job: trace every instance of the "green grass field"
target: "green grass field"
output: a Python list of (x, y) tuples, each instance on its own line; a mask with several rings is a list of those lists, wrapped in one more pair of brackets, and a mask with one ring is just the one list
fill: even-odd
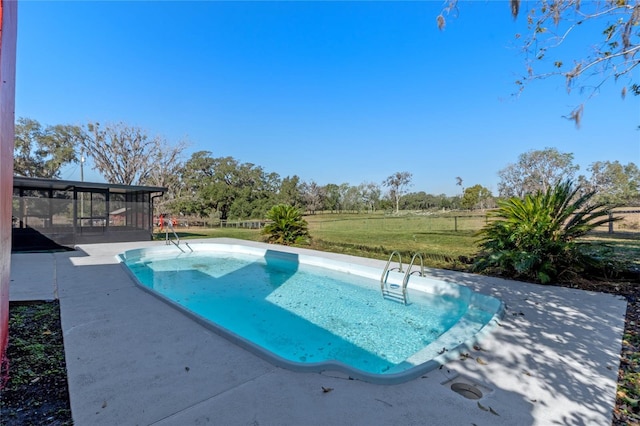
[(414, 253), (419, 252), (430, 266), (449, 267), (456, 267), (460, 256), (471, 257), (477, 252), (476, 233), (484, 224), (484, 216), (470, 216), (466, 217), (422, 215), (407, 215), (395, 216), (380, 214), (363, 214), (341, 215), (324, 214), (306, 217), (313, 240), (313, 245), (320, 249), (383, 259), (387, 259), (392, 251), (397, 250), (405, 257), (409, 257)]
[[(408, 263), (413, 253), (419, 252), (423, 257), (426, 266), (460, 270), (467, 270), (470, 261), (478, 251), (477, 232), (486, 224), (486, 216), (481, 213), (472, 215), (468, 213), (387, 215), (381, 212), (370, 214), (335, 214), (327, 213), (305, 216), (312, 238), (310, 248), (321, 250), (386, 260), (394, 250), (399, 251)], [(625, 229), (625, 233), (617, 231), (613, 234), (597, 232), (589, 238), (608, 244), (623, 259), (640, 259), (640, 232), (630, 232)], [(257, 241), (262, 241), (261, 230), (229, 227), (221, 228), (191, 228), (178, 228), (178, 234), (181, 239), (225, 237)], [(155, 235), (163, 239), (164, 233)]]

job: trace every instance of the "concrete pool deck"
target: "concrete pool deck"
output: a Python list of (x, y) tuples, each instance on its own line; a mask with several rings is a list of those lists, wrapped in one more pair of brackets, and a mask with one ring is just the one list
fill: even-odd
[[(440, 270), (428, 270), (433, 276), (467, 285), (475, 290), (501, 298), (508, 305), (504, 319), (480, 343), (482, 350), (468, 351), (469, 357), (461, 357), (412, 381), (396, 385), (377, 385), (350, 379), (341, 373), (298, 373), (279, 368), (224, 339), (135, 285), (115, 256), (128, 249), (164, 245), (163, 241), (84, 245), (74, 252), (12, 254), (10, 301), (60, 299), (72, 414), (75, 425), (400, 425), (548, 425), (552, 424), (611, 425), (626, 305), (624, 298), (606, 294), (531, 284)], [(452, 381), (475, 384), (484, 394), (480, 400), (467, 399), (449, 389)], [(321, 256), (383, 268), (386, 262), (325, 253)], [(263, 244), (227, 239), (208, 239), (201, 242), (237, 243), (258, 246)], [(282, 247), (283, 251), (310, 252)]]

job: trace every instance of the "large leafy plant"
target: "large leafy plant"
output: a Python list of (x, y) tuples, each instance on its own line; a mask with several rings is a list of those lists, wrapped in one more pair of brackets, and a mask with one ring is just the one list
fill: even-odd
[(609, 209), (602, 203), (590, 203), (595, 192), (582, 193), (581, 188), (573, 185), (572, 181), (568, 180), (559, 183), (545, 191), (527, 195), (523, 198), (513, 197), (498, 203), (498, 209), (488, 214), (492, 218), (480, 232), (480, 240), (481, 252), (474, 266), (476, 271), (487, 271), (514, 278), (543, 283), (568, 279), (593, 265), (596, 260), (584, 250), (586, 242), (582, 242), (577, 239), (597, 227), (615, 219), (609, 218)]
[(309, 235), (307, 222), (303, 219), (302, 214), (298, 209), (290, 205), (280, 204), (271, 208), (266, 215), (271, 222), (264, 227), (262, 233), (265, 235), (268, 242), (272, 243), (288, 245), (308, 239)]

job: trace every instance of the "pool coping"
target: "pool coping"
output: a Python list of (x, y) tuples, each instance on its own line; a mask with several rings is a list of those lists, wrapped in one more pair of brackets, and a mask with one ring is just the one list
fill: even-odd
[[(436, 340), (410, 356), (405, 362), (411, 361), (419, 363), (410, 368), (400, 369), (399, 365), (391, 369), (399, 372), (377, 374), (358, 369), (338, 360), (329, 360), (313, 363), (303, 363), (289, 360), (216, 323), (205, 318), (159, 292), (155, 291), (142, 283), (126, 264), (126, 259), (145, 257), (153, 253), (163, 254), (170, 253), (185, 257), (192, 253), (223, 252), (246, 254), (260, 258), (268, 255), (285, 258), (292, 252), (275, 250), (271, 247), (253, 247), (245, 244), (203, 243), (196, 242), (188, 246), (190, 250), (185, 253), (179, 252), (172, 246), (144, 248), (129, 250), (118, 254), (116, 258), (130, 277), (138, 287), (183, 313), (210, 330), (277, 366), (298, 372), (319, 373), (326, 371), (339, 371), (354, 379), (376, 384), (390, 385), (402, 383), (419, 377), (457, 358), (477, 345), (481, 339), (493, 330), (504, 316), (505, 312), (504, 303), (499, 299), (470, 290), (470, 303), (478, 304), (478, 297), (486, 305), (492, 304), (496, 311), (477, 333), (452, 347), (446, 347), (459, 327), (467, 322), (466, 314), (453, 326)], [(295, 261), (304, 264), (326, 268), (335, 271), (363, 276), (373, 281), (379, 281), (380, 271), (369, 266), (359, 265), (316, 255), (299, 255), (296, 252)], [(458, 287), (465, 287), (454, 283), (416, 276), (412, 276), (408, 283), (408, 288), (436, 293), (457, 293)], [(434, 346), (444, 345), (440, 355), (432, 356)], [(392, 278), (393, 282), (402, 282), (405, 273), (398, 273)], [(396, 300), (388, 303), (398, 303)], [(492, 307), (486, 306), (487, 311)]]
[[(626, 302), (618, 296), (559, 287), (543, 286), (434, 269), (427, 271), (439, 279), (459, 281), (477, 291), (502, 298), (508, 307), (499, 327), (480, 341), (479, 346), (414, 380), (396, 385), (377, 385), (351, 379), (341, 372), (299, 373), (277, 367), (216, 335), (138, 288), (114, 258), (116, 254), (130, 248), (158, 246), (163, 242), (82, 245), (76, 252), (37, 254), (12, 254), (10, 300), (38, 300), (58, 298), (60, 302), (73, 419), (76, 425), (152, 424), (157, 425), (198, 424), (289, 424), (293, 425), (362, 424), (468, 424), (485, 425), (610, 424), (615, 397)], [(456, 382), (483, 390), (480, 400), (470, 400), (450, 390)], [(328, 253), (327, 258), (346, 259), (378, 268), (386, 262)], [(264, 244), (229, 239), (211, 240), (260, 246)], [(302, 253), (307, 249), (277, 248)]]

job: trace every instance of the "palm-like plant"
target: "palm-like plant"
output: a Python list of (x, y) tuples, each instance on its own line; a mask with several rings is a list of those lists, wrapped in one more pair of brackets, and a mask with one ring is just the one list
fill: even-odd
[(477, 271), (489, 270), (506, 276), (544, 283), (565, 278), (578, 273), (590, 264), (592, 260), (582, 249), (583, 243), (576, 240), (596, 227), (615, 219), (609, 218), (609, 212), (604, 203), (589, 203), (595, 192), (580, 194), (582, 188), (573, 186), (572, 181), (568, 180), (555, 185), (545, 192), (528, 195), (523, 199), (515, 197), (498, 203), (499, 209), (489, 214), (493, 219), (480, 232), (480, 244), (482, 251), (474, 266)]
[(307, 222), (303, 219), (302, 214), (298, 209), (290, 205), (281, 204), (275, 206), (270, 209), (266, 216), (271, 222), (264, 227), (262, 233), (267, 236), (267, 241), (271, 243), (289, 245), (300, 241), (309, 237)]

